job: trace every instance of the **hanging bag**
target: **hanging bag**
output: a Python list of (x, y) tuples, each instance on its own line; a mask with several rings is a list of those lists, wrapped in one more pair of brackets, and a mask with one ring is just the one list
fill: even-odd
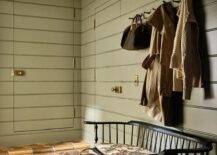
[(151, 32), (151, 28), (147, 23), (143, 23), (142, 20), (141, 15), (136, 15), (136, 16), (132, 21), (131, 25), (127, 27), (124, 31), (123, 36), (121, 42), (121, 46), (123, 49), (130, 50), (136, 50), (148, 48), (150, 45)]

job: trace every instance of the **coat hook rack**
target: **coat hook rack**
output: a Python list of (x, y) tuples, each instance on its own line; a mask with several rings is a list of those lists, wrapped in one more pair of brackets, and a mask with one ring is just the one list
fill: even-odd
[[(133, 18), (131, 17), (128, 19), (132, 19), (132, 20), (139, 16), (141, 17), (141, 16), (145, 19), (147, 19), (147, 17), (145, 17), (145, 14), (149, 14), (153, 11), (151, 10), (155, 11), (156, 9), (157, 8), (153, 8), (149, 11), (144, 11), (144, 12), (140, 14), (135, 14), (137, 15)], [(180, 0), (170, 0), (175, 3), (179, 3), (182, 1)], [(163, 0), (163, 3), (167, 3), (167, 1)]]
[(150, 11), (144, 11), (144, 14), (150, 14), (152, 12)]
[(180, 3), (180, 0), (173, 0), (174, 3)]
[[(171, 0), (170, 2), (174, 2), (174, 3), (180, 3), (180, 0)], [(163, 0), (163, 3), (167, 3), (167, 1)], [(169, 2), (169, 1), (168, 2)]]

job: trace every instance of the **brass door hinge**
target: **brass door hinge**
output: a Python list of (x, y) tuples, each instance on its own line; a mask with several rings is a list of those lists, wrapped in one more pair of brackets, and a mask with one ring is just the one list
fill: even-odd
[(122, 86), (114, 86), (116, 87), (112, 87), (111, 91), (117, 93), (121, 94), (122, 92)]
[(74, 12), (73, 15), (74, 13), (74, 18), (76, 18), (76, 8), (74, 8)]
[(26, 74), (27, 73), (23, 70), (20, 69), (16, 70), (12, 70), (12, 74), (11, 72), (12, 76), (25, 76)]
[(96, 19), (94, 19), (94, 29), (96, 29)]
[(76, 67), (76, 59), (77, 58), (73, 57), (73, 69), (77, 68)]

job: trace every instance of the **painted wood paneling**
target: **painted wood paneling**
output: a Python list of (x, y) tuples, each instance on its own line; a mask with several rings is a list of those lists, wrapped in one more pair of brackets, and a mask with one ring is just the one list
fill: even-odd
[[(146, 55), (148, 50), (134, 51), (130, 51), (122, 50), (120, 46), (120, 42), (124, 28), (130, 24), (129, 17), (133, 17), (136, 13), (140, 13), (144, 11), (148, 11), (160, 5), (161, 1), (159, 0), (150, 0), (146, 1), (140, 0), (135, 1), (127, 0), (122, 0), (118, 1), (112, 0), (105, 1), (97, 0), (91, 6), (95, 6), (95, 12), (96, 26), (95, 30), (93, 27), (94, 11), (93, 13), (94, 8), (84, 7), (82, 8), (82, 12), (90, 12), (90, 16), (86, 15), (82, 20), (81, 25), (83, 27), (82, 32), (82, 37), (87, 38), (96, 37), (95, 41), (88, 41), (82, 38), (81, 45), (81, 58), (82, 70), (83, 74), (81, 76), (82, 81), (81, 86), (81, 93), (82, 115), (84, 120), (111, 121), (118, 121), (141, 120), (159, 124), (146, 114), (144, 107), (140, 107), (139, 104), (145, 72), (141, 67), (141, 63)], [(216, 124), (214, 123), (217, 115), (216, 105), (216, 84), (217, 76), (215, 66), (216, 68), (216, 48), (216, 31), (217, 26), (216, 19), (216, 9), (217, 3), (213, 0), (204, 0), (204, 8), (206, 15), (206, 22), (205, 24), (209, 55), (211, 56), (209, 59), (211, 74), (211, 79), (212, 83), (211, 87), (213, 91), (213, 98), (208, 99), (204, 99), (204, 94), (203, 89), (197, 88), (193, 89), (191, 101), (186, 101), (184, 106), (185, 120), (182, 128), (195, 132), (202, 133), (216, 137)], [(123, 86), (123, 94), (115, 94), (111, 92), (111, 88), (118, 85)], [(92, 136), (89, 131), (92, 130), (85, 125), (83, 133), (85, 138), (90, 139)], [(133, 82), (135, 75), (139, 75), (140, 82), (139, 87), (135, 87)], [(93, 69), (95, 69), (95, 81), (91, 81), (93, 76)], [(201, 124), (201, 120), (206, 121), (205, 125)], [(205, 128), (210, 125), (209, 129)]]
[(111, 7), (107, 7), (100, 12), (96, 14), (96, 26), (97, 26), (104, 23), (117, 17), (120, 16), (120, 7), (121, 5), (119, 0), (118, 2), (111, 5)]
[(96, 0), (82, 0), (81, 3), (82, 8), (83, 7), (87, 7), (87, 5), (88, 5), (95, 1)]
[(78, 119), (74, 118), (76, 119), (57, 119), (49, 120), (33, 121), (27, 121), (19, 122), (15, 122), (15, 130), (20, 132), (21, 131), (29, 130), (27, 131), (35, 130), (44, 130), (52, 128), (56, 129), (63, 128), (74, 128), (73, 124), (75, 124), (74, 121), (78, 124), (81, 120), (80, 118)]
[[(80, 0), (18, 0), (14, 2), (6, 0), (0, 0), (0, 145), (5, 146), (20, 145), (36, 143), (51, 143), (59, 141), (74, 140), (81, 136), (81, 110), (80, 105), (81, 99), (80, 88), (81, 71), (77, 68), (80, 68), (80, 57), (81, 49), (80, 45), (81, 39), (81, 24), (80, 19), (81, 5)], [(26, 74), (22, 77), (16, 76), (13, 77), (11, 73), (13, 67), (25, 70)]]
[(32, 0), (17, 0), (17, 2), (23, 2), (30, 3), (49, 5), (54, 5), (60, 7), (80, 7), (79, 5), (80, 1), (78, 0), (61, 0), (63, 1), (55, 0), (52, 1), (48, 0), (36, 0), (38, 1)]
[[(39, 18), (29, 17), (19, 16), (15, 16), (14, 21), (14, 25), (16, 28), (31, 29), (46, 30), (51, 31), (55, 31), (72, 32), (79, 32), (80, 30), (80, 22), (78, 21), (60, 21), (56, 19), (49, 19)], [(10, 22), (9, 18), (8, 21), (8, 22)]]
[[(27, 107), (57, 107), (66, 106), (79, 105), (79, 94), (47, 94), (45, 95), (27, 95), (29, 96), (21, 95), (15, 95), (14, 98), (16, 102), (14, 103), (14, 107), (18, 108)], [(6, 100), (5, 103), (10, 103), (8, 102), (12, 99), (10, 98), (9, 98), (3, 97), (5, 98), (1, 98), (2, 101)]]
[[(80, 42), (80, 35), (78, 34), (73, 34), (75, 35), (73, 38), (73, 35), (69, 33), (53, 32), (32, 30), (21, 30), (15, 29), (14, 32), (14, 38), (16, 41), (29, 42), (49, 43), (58, 44), (79, 44)], [(10, 31), (8, 30), (4, 33), (10, 33)]]
[(91, 55), (95, 54), (95, 42), (87, 44), (81, 46), (81, 55), (82, 57)]
[[(76, 51), (74, 50), (79, 50), (79, 47), (77, 46), (70, 45), (66, 45), (48, 44), (39, 44), (29, 43), (19, 42), (15, 42), (14, 44), (15, 50), (15, 54), (20, 54), (37, 55), (43, 55), (60, 56), (73, 56), (74, 53), (72, 53)], [(7, 43), (5, 46), (7, 45), (8, 47)]]
[(52, 57), (34, 56), (15, 56), (14, 61), (14, 63), (15, 67), (22, 68), (58, 68), (73, 69), (74, 67), (74, 61), (72, 57)]
[(49, 6), (43, 5), (39, 5), (23, 3), (15, 3), (15, 14), (24, 15), (35, 16), (40, 17), (57, 18), (64, 19), (68, 19), (72, 20), (77, 18), (74, 18), (74, 10), (71, 8), (64, 8)]
[(13, 52), (13, 43), (12, 42), (0, 41), (0, 53), (3, 54), (12, 54)]
[(74, 114), (73, 106), (69, 106), (71, 107), (53, 107), (33, 108), (23, 108), (19, 109), (19, 108), (14, 110), (15, 121), (35, 120), (48, 119), (69, 118), (73, 118)]
[(78, 135), (81, 135), (81, 131), (80, 129), (76, 129), (70, 128), (72, 129), (59, 130), (49, 131), (37, 132), (29, 132), (25, 134), (21, 133), (17, 133), (17, 134), (1, 136), (0, 139), (0, 145), (3, 146), (15, 146), (20, 145), (21, 142), (25, 145), (37, 143), (40, 141), (42, 143), (48, 143), (53, 142), (53, 143), (57, 142), (66, 141), (70, 141), (74, 139), (79, 139), (80, 136)]

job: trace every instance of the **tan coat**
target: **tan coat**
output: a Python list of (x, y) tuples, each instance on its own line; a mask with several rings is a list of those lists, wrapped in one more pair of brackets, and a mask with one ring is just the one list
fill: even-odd
[(198, 27), (197, 22), (194, 15), (193, 6), (193, 0), (182, 0), (179, 9), (178, 13), (179, 19), (177, 27), (177, 29), (174, 41), (174, 46), (170, 64), (170, 68), (174, 69), (174, 80), (179, 79), (183, 80), (183, 84), (178, 84), (174, 83), (173, 88), (174, 91), (182, 91), (183, 89), (183, 99), (190, 99), (191, 95), (192, 88), (195, 87), (200, 87), (201, 85), (201, 63), (200, 56), (198, 50)]
[(149, 53), (150, 55), (155, 54), (157, 55), (154, 61), (151, 65), (149, 69), (147, 69), (146, 77), (143, 90), (145, 96), (142, 100), (141, 104), (146, 106), (149, 108), (148, 113), (157, 120), (163, 122), (167, 121), (167, 115), (164, 111), (169, 104), (169, 98), (171, 97), (173, 89), (173, 70), (169, 68), (170, 64), (170, 59), (172, 54), (173, 44), (175, 33), (175, 18), (176, 14), (174, 11), (172, 6), (168, 3), (167, 3), (158, 7), (156, 11), (149, 17), (148, 22), (152, 27), (152, 33)]

